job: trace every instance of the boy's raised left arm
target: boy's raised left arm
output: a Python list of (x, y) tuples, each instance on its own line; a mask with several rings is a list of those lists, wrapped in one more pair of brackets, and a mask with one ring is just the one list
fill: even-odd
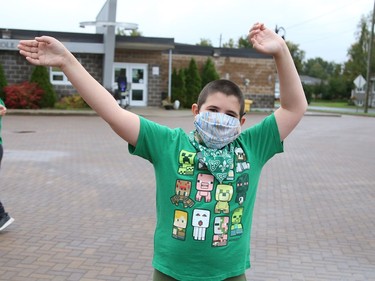
[(262, 53), (268, 54), (274, 57), (279, 78), (280, 88), (280, 107), (275, 112), (275, 116), (279, 131), (281, 140), (283, 140), (292, 132), (304, 115), (308, 106), (299, 75), (295, 67), (294, 62), (285, 41), (273, 31), (265, 27), (264, 24), (256, 23), (251, 29), (249, 35), (249, 39), (256, 50)]

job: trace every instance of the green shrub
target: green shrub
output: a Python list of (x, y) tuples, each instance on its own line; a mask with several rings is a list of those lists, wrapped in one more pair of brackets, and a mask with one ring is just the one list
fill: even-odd
[(36, 83), (44, 90), (44, 94), (40, 103), (40, 106), (43, 108), (54, 107), (55, 103), (57, 99), (56, 94), (51, 83), (50, 84), (49, 75), (47, 68), (43, 66), (36, 66), (33, 71), (31, 77), (30, 82), (35, 83)]
[(88, 104), (84, 101), (80, 95), (76, 94), (74, 95), (64, 97), (59, 101), (55, 104), (55, 108), (62, 109), (86, 109), (90, 108)]
[(179, 100), (180, 102), (180, 107), (186, 107), (186, 96), (185, 77), (185, 73), (184, 69), (180, 69), (178, 72), (175, 68), (172, 73), (172, 80), (171, 89), (172, 101)]
[(189, 109), (190, 108), (192, 104), (196, 102), (200, 92), (202, 88), (202, 82), (198, 69), (196, 62), (193, 57), (192, 58), (187, 69), (186, 70), (186, 84), (185, 82), (187, 91), (186, 96), (186, 105)]
[(36, 109), (40, 108), (40, 102), (44, 94), (44, 90), (40, 88), (38, 84), (35, 83), (23, 82), (24, 83), (7, 86), (4, 88), (5, 94), (5, 103), (8, 108), (15, 109)]
[(202, 89), (207, 84), (212, 81), (219, 79), (220, 77), (216, 70), (215, 66), (211, 58), (208, 58), (206, 62), (203, 67), (201, 78), (202, 78)]
[(4, 87), (8, 86), (7, 85), (7, 82), (4, 71), (3, 67), (0, 63), (0, 98), (4, 100), (5, 100), (5, 94)]

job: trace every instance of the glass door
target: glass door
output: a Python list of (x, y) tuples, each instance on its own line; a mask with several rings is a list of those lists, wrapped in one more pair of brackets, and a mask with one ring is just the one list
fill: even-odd
[(121, 73), (126, 73), (127, 83), (127, 89), (129, 96), (130, 106), (147, 106), (147, 80), (148, 82), (147, 64), (122, 63), (114, 63), (114, 86), (117, 90), (117, 80)]

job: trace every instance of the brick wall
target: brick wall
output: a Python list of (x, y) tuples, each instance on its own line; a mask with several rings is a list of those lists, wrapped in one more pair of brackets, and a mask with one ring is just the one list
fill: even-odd
[[(0, 50), (0, 62), (4, 69), (5, 76), (7, 80), (8, 85), (16, 84), (31, 80), (30, 79), (34, 66), (27, 62), (23, 56), (22, 56), (17, 52)], [(102, 66), (103, 56), (94, 54), (74, 54), (81, 63), (96, 80), (100, 83), (102, 82)], [(54, 85), (54, 89), (59, 97), (75, 94), (76, 92), (73, 86), (65, 85)]]
[[(229, 79), (237, 84), (241, 89), (247, 99), (252, 99), (253, 101), (252, 108), (274, 108), (274, 93), (276, 69), (273, 59), (245, 58), (219, 57), (218, 58), (210, 57), (213, 61), (221, 79)], [(209, 57), (185, 55), (173, 55), (172, 69), (187, 68), (192, 58), (195, 60), (200, 71), (208, 58)], [(246, 87), (245, 80), (246, 79), (250, 80), (250, 82)], [(163, 61), (167, 60), (167, 55), (164, 55)]]
[[(272, 59), (259, 58), (211, 57), (221, 78), (229, 79), (238, 84), (246, 97), (253, 100), (252, 108), (273, 108), (274, 104), (274, 78), (276, 74), (276, 69)], [(114, 62), (139, 63), (148, 64), (148, 100), (147, 104), (150, 106), (160, 106), (161, 102), (161, 92), (168, 92), (168, 74), (169, 54), (158, 51), (123, 50), (116, 50), (115, 58)], [(8, 84), (14, 84), (23, 82), (29, 80), (34, 66), (28, 63), (18, 52), (0, 50), (0, 62), (3, 66)], [(75, 54), (77, 58), (94, 78), (100, 83), (102, 82), (103, 56), (96, 54)], [(200, 70), (202, 68), (208, 57), (204, 56), (181, 55), (173, 54), (172, 69), (187, 68), (192, 58), (194, 58)], [(74, 94), (76, 93), (75, 89), (71, 86), (55, 85), (54, 88), (59, 97)], [(159, 75), (152, 75), (152, 67), (159, 67)], [(249, 86), (245, 86), (245, 79), (250, 80)]]

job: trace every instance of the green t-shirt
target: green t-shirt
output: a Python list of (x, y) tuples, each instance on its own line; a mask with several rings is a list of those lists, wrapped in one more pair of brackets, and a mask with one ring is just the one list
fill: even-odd
[[(2, 133), (1, 135), (2, 129), (2, 115), (0, 115), (0, 144), (2, 144)], [(0, 97), (0, 105), (6, 106), (5, 105), (2, 99)]]
[(235, 151), (233, 168), (226, 179), (220, 184), (208, 171), (205, 165), (199, 160), (200, 154), (189, 141), (189, 136), (181, 129), (171, 129), (140, 117), (141, 122), (140, 131), (136, 147), (129, 145), (129, 152), (151, 161), (154, 167), (156, 182), (156, 215), (157, 221), (154, 239), (154, 251), (153, 266), (158, 270), (178, 280), (187, 281), (192, 280), (216, 281), (243, 274), (250, 265), (250, 238), (253, 210), (259, 178), (264, 164), (275, 154), (283, 151), (283, 145), (280, 138), (275, 118), (272, 114), (258, 124), (243, 131), (239, 137), (234, 141)]

